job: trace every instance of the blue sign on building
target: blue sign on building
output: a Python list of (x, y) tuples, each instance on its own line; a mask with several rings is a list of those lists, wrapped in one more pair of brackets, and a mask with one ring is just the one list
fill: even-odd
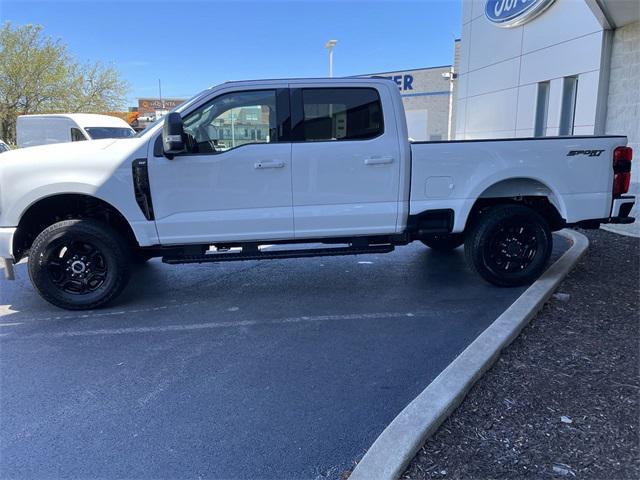
[(381, 77), (392, 80), (397, 84), (400, 91), (413, 90), (412, 84), (414, 80), (413, 76), (409, 74), (405, 74), (401, 75), (387, 76)]
[(555, 0), (487, 0), (485, 6), (485, 15), (490, 21), (499, 26), (504, 27), (513, 27), (521, 25), (531, 20), (539, 15), (547, 9)]

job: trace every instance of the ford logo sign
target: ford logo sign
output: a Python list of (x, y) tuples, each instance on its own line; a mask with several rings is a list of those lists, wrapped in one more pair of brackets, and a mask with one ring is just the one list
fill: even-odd
[(485, 6), (485, 14), (488, 19), (495, 24), (501, 27), (506, 27), (506, 28), (519, 26), (531, 20), (539, 15), (547, 9), (555, 0), (487, 0)]

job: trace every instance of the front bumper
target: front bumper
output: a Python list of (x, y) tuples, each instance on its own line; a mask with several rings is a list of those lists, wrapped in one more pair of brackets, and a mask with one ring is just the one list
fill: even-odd
[(14, 227), (2, 227), (0, 230), (0, 267), (4, 267), (5, 279), (14, 280), (14, 272), (13, 265), (14, 261), (13, 254), (13, 241), (15, 233), (17, 229)]

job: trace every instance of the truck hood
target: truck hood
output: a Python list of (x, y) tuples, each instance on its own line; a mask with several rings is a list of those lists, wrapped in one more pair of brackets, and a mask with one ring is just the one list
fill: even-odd
[(3, 174), (10, 171), (27, 175), (33, 175), (35, 171), (55, 171), (60, 173), (65, 172), (70, 175), (93, 169), (105, 169), (115, 170), (122, 162), (134, 156), (147, 158), (147, 139), (134, 137), (126, 139), (108, 139), (73, 142), (23, 148), (3, 153), (0, 157), (0, 180), (2, 180)]
[(111, 139), (83, 141), (24, 148), (4, 153), (0, 157), (0, 226), (9, 226), (16, 225), (23, 211), (34, 202), (42, 198), (61, 193), (83, 194), (111, 200), (121, 198), (134, 199), (132, 176), (132, 158), (146, 158), (149, 138)]
[(85, 157), (90, 161), (91, 155), (100, 152), (112, 146), (116, 143), (124, 141), (132, 145), (131, 139), (104, 139), (100, 140), (92, 140), (77, 142), (70, 142), (30, 147), (15, 149), (4, 153), (0, 158), (0, 165), (9, 162), (40, 161), (46, 161), (70, 159)]

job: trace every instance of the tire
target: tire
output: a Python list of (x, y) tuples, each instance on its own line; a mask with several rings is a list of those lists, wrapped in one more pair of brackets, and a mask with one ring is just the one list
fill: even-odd
[(36, 237), (31, 248), (28, 263), (29, 275), (32, 283), (44, 299), (54, 305), (67, 310), (84, 310), (102, 307), (117, 297), (125, 287), (130, 277), (131, 269), (131, 260), (130, 249), (121, 235), (108, 225), (91, 219), (61, 221), (48, 227)]
[(468, 264), (485, 280), (497, 286), (510, 287), (525, 285), (534, 281), (542, 274), (549, 260), (553, 244), (552, 234), (548, 222), (538, 213), (527, 207), (519, 205), (500, 205), (488, 209), (481, 213), (474, 223), (465, 241), (465, 254)]
[(422, 243), (433, 250), (441, 252), (447, 252), (456, 249), (464, 243), (465, 239), (463, 234), (442, 234), (440, 235), (435, 235), (421, 239)]

